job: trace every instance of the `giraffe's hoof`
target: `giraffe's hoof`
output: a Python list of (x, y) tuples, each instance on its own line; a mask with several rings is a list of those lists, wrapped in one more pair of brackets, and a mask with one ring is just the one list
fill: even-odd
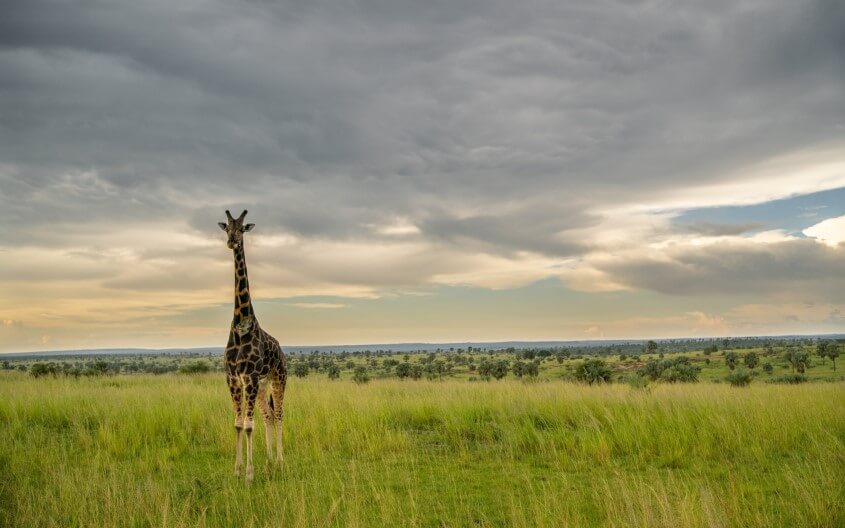
[(252, 483), (254, 479), (254, 475), (253, 471), (249, 470), (248, 470), (246, 474), (246, 479), (247, 483)]

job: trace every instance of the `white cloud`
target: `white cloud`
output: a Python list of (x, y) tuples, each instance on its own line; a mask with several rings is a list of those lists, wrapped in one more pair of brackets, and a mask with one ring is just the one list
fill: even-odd
[(803, 230), (803, 234), (817, 239), (831, 246), (836, 246), (845, 241), (845, 215), (834, 218), (830, 218)]

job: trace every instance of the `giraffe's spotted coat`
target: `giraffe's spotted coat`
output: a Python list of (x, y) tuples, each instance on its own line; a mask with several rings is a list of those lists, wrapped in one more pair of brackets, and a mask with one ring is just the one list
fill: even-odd
[[(286, 358), (278, 341), (261, 328), (255, 316), (251, 301), (243, 243), (243, 233), (252, 229), (252, 224), (243, 225), (244, 212), (235, 220), (227, 210), (228, 223), (218, 224), (228, 235), (228, 247), (233, 250), (235, 265), (235, 304), (228, 342), (224, 354), (226, 375), (235, 414), (235, 427), (237, 431), (236, 474), (240, 472), (241, 454), (240, 443), (241, 431), (246, 431), (247, 445), (247, 479), (252, 478), (252, 431), (254, 424), (253, 414), (256, 402), (261, 410), (265, 422), (268, 454), (272, 454), (271, 429), (275, 429), (277, 458), (278, 463), (282, 461), (282, 437), (283, 401), (287, 378)], [(270, 400), (266, 399), (266, 383), (270, 387)]]

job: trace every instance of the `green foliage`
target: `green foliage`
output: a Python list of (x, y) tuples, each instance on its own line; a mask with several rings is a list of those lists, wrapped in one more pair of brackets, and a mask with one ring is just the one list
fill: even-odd
[[(700, 368), (691, 364), (687, 358), (683, 357), (671, 362), (669, 366), (665, 369), (661, 375), (661, 379), (671, 383), (682, 382), (686, 383), (697, 382), (700, 371)], [(682, 359), (687, 361), (681, 361)]]
[(478, 371), (481, 376), (488, 379), (492, 377), (498, 380), (504, 378), (507, 374), (510, 366), (506, 360), (492, 360), (484, 359), (479, 366)]
[(673, 383), (678, 382), (697, 382), (701, 367), (693, 366), (686, 356), (679, 356), (670, 360), (650, 360), (642, 367), (638, 371), (639, 375), (653, 381), (660, 380)]
[(736, 368), (738, 361), (738, 355), (736, 352), (730, 351), (724, 354), (726, 366), (731, 370), (733, 370)]
[(293, 365), (293, 375), (297, 377), (302, 378), (308, 376), (310, 369), (308, 364), (304, 362), (300, 361)]
[(398, 378), (402, 379), (410, 377), (412, 372), (412, 368), (413, 368), (411, 364), (407, 362), (403, 362), (398, 365), (395, 370), (395, 373)]
[(37, 378), (48, 375), (57, 376), (57, 370), (55, 365), (51, 364), (39, 363), (35, 363), (31, 368), (29, 372), (32, 377)]
[(775, 383), (798, 384), (807, 382), (807, 377), (802, 374), (792, 374), (790, 375), (786, 375), (775, 378), (774, 377), (771, 381)]
[(662, 374), (663, 370), (663, 366), (661, 361), (654, 359), (650, 359), (652, 360), (648, 360), (644, 366), (640, 368), (638, 372), (640, 376), (646, 377), (652, 381), (658, 380)]
[(332, 362), (326, 369), (328, 379), (335, 380), (340, 379), (341, 370), (339, 366)]
[(804, 374), (809, 365), (809, 353), (802, 348), (791, 346), (786, 349), (785, 354), (785, 358), (792, 367), (794, 373)]
[(180, 366), (179, 372), (183, 374), (193, 374), (206, 373), (212, 370), (210, 366), (206, 361), (199, 360)]
[(370, 377), (365, 366), (359, 366), (355, 368), (352, 379), (359, 384), (364, 384), (370, 381)]
[(840, 354), (839, 349), (839, 344), (833, 341), (819, 341), (817, 344), (817, 353), (820, 357), (825, 358), (831, 358), (833, 366), (833, 370), (836, 371), (836, 360)]
[(725, 379), (733, 386), (740, 387), (747, 386), (752, 382), (753, 376), (751, 372), (743, 368), (741, 368), (731, 372)]
[(762, 367), (765, 373), (768, 374), (772, 374), (774, 369), (773, 368), (772, 364), (768, 362), (765, 362)]
[(641, 390), (647, 389), (650, 384), (650, 379), (645, 376), (637, 374), (633, 374), (635, 375), (630, 375), (625, 378), (625, 381), (627, 385), (634, 389)]
[(745, 354), (743, 359), (745, 365), (748, 369), (753, 370), (759, 363), (759, 356), (754, 352), (752, 351)]
[(599, 383), (606, 383), (610, 382), (612, 373), (603, 360), (597, 359), (590, 359), (580, 363), (576, 368), (575, 373), (575, 378), (579, 381), (585, 382), (590, 384)]

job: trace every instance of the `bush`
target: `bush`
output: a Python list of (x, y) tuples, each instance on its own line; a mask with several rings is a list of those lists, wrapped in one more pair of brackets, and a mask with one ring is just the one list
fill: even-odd
[(759, 361), (758, 355), (753, 351), (746, 354), (743, 359), (746, 367), (752, 370), (758, 365)]
[(631, 375), (626, 378), (625, 382), (633, 389), (643, 390), (648, 388), (650, 382), (649, 378), (641, 375), (635, 374), (636, 375)]
[(679, 356), (674, 359), (661, 361), (653, 359), (648, 361), (643, 367), (638, 370), (638, 375), (649, 378), (652, 381), (662, 380), (673, 383), (678, 382), (697, 382), (700, 368), (691, 364), (689, 358), (685, 356)]
[(329, 379), (335, 380), (340, 378), (341, 368), (337, 365), (331, 362), (327, 368), (327, 374)]
[(771, 379), (771, 382), (776, 383), (798, 384), (806, 382), (807, 378), (802, 374), (790, 374)]
[(404, 362), (396, 365), (395, 373), (398, 378), (403, 379), (411, 376), (412, 370), (412, 366), (409, 362)]
[(307, 363), (303, 362), (297, 362), (294, 366), (293, 370), (293, 374), (298, 377), (302, 378), (306, 377), (309, 373), (309, 367)]
[(355, 368), (352, 379), (358, 384), (362, 384), (367, 383), (370, 379), (365, 366), (359, 366)]
[(724, 356), (725, 358), (726, 365), (729, 369), (733, 371), (736, 367), (738, 362), (738, 354), (734, 352), (726, 352)]
[(56, 366), (52, 363), (47, 364), (41, 363), (36, 363), (32, 365), (30, 371), (30, 375), (36, 378), (48, 375), (57, 376), (57, 371)]
[(596, 383), (610, 382), (611, 378), (611, 371), (606, 365), (604, 361), (599, 359), (590, 359), (579, 364), (575, 371), (575, 377), (577, 380), (591, 384)]
[(197, 362), (190, 363), (183, 365), (179, 368), (179, 372), (185, 374), (208, 373), (211, 369), (210, 365), (205, 361), (195, 361)]
[(676, 362), (673, 365), (666, 369), (661, 375), (661, 379), (671, 383), (682, 382), (698, 382), (698, 376), (701, 369), (686, 362)]
[(739, 387), (742, 386), (748, 386), (751, 382), (753, 378), (751, 372), (743, 368), (740, 368), (730, 373), (725, 379), (733, 386)]

